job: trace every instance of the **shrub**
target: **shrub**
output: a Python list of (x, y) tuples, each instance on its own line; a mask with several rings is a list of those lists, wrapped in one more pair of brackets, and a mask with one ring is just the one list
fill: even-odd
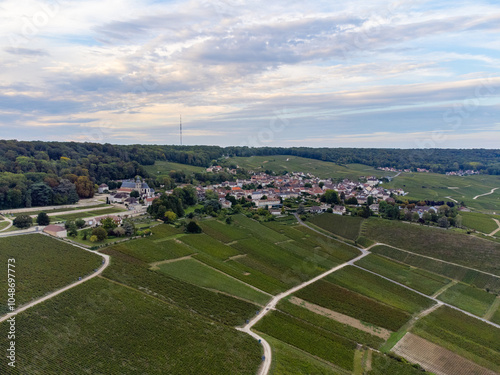
[(16, 217), (13, 221), (13, 225), (21, 229), (28, 228), (32, 225), (33, 221), (31, 217), (28, 215), (24, 214)]
[(50, 224), (50, 219), (46, 212), (40, 212), (38, 215), (36, 220), (38, 225), (46, 226)]

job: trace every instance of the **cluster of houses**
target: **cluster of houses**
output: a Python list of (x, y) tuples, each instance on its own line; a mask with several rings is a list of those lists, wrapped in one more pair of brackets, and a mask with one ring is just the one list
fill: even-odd
[[(126, 204), (130, 210), (136, 210), (141, 206), (140, 201), (142, 200), (146, 206), (151, 205), (153, 201), (157, 196), (154, 189), (149, 187), (147, 183), (142, 181), (138, 175), (135, 180), (122, 180), (121, 188), (109, 195), (109, 203), (117, 203)], [(98, 188), (98, 193), (104, 193), (109, 190), (109, 186), (105, 184), (101, 184)], [(136, 191), (139, 193), (139, 197), (130, 197), (132, 191)]]
[(479, 171), (471, 170), (458, 170), (460, 171), (456, 171), (446, 172), (446, 175), (453, 176), (460, 176), (477, 175), (481, 173)]

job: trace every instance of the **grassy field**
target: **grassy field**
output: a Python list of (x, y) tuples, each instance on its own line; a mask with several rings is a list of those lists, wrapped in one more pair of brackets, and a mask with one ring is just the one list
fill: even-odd
[(23, 214), (28, 214), (32, 216), (37, 215), (42, 212), (48, 213), (55, 213), (72, 211), (92, 208), (105, 207), (109, 206), (108, 204), (102, 203), (103, 204), (98, 204), (86, 206), (79, 206), (67, 208), (46, 209), (40, 208), (41, 209), (35, 211), (31, 211), (17, 212), (12, 215), (16, 217)]
[(5, 265), (0, 268), (0, 290), (6, 291), (0, 297), (0, 314), (7, 310), (7, 263), (10, 258), (15, 259), (16, 294), (16, 304), (19, 306), (48, 293), (78, 280), (78, 278), (93, 273), (95, 268), (99, 268), (103, 259), (97, 255), (41, 234), (32, 234), (0, 238), (0, 264)]
[(389, 278), (428, 295), (432, 295), (451, 281), (450, 279), (442, 277), (433, 273), (397, 262), (388, 259), (374, 254), (370, 254), (355, 263), (359, 266)]
[(152, 176), (163, 175), (168, 175), (172, 171), (185, 172), (183, 173), (190, 174), (200, 172), (205, 172), (206, 168), (183, 164), (173, 162), (163, 161), (156, 161), (154, 165), (143, 166), (148, 173)]
[(500, 190), (496, 190), (493, 194), (479, 197), (476, 199), (472, 199), (476, 196), (490, 192), (492, 188), (500, 187), (500, 176), (488, 175), (477, 175), (461, 177), (430, 173), (403, 173), (389, 183), (385, 183), (381, 186), (385, 188), (401, 188), (410, 193), (405, 198), (412, 199), (427, 200), (438, 200), (451, 201), (448, 197), (452, 198), (459, 202), (464, 202), (469, 207), (484, 211), (487, 213), (498, 212), (500, 209)]
[(500, 330), (488, 324), (468, 316), (456, 310), (443, 306), (428, 315), (417, 321), (412, 330), (412, 332), (428, 340), (446, 348), (460, 355), (494, 371), (500, 372)]
[(288, 375), (290, 374), (305, 375), (313, 374), (318, 375), (344, 375), (346, 372), (336, 368), (326, 362), (322, 361), (302, 350), (300, 350), (273, 337), (263, 334), (260, 335), (272, 346), (272, 363), (270, 371), (270, 375)]
[(364, 222), (362, 232), (364, 236), (382, 243), (390, 245), (424, 255), (459, 264), (498, 275), (500, 275), (500, 243), (484, 240), (471, 236), (456, 233), (442, 229), (416, 225), (401, 222), (379, 219), (371, 219)]
[(362, 223), (364, 219), (360, 217), (355, 217), (338, 215), (327, 213), (325, 213), (320, 215), (314, 216), (310, 219), (310, 222), (334, 234), (354, 241), (359, 235)]
[(351, 316), (364, 322), (388, 329), (392, 331), (396, 331), (409, 320), (410, 314), (406, 312), (379, 302), (375, 300), (323, 280), (320, 280), (295, 293), (295, 296), (310, 302), (335, 311)]
[[(96, 278), (27, 311), (16, 317), (16, 340), (18, 347), (16, 369), (23, 374), (82, 374), (86, 373), (105, 374), (135, 374), (139, 373), (162, 374), (255, 374), (260, 363), (261, 348), (257, 342), (249, 336), (224, 325), (216, 324), (196, 314), (164, 302), (140, 292), (102, 279)], [(2, 336), (7, 337), (8, 322), (0, 324)], [(6, 361), (1, 361), (0, 368), (1, 373), (9, 373)]]
[(5, 220), (1, 220), (3, 221), (0, 221), (0, 230), (4, 229), (5, 228), (9, 225), (9, 222)]
[(437, 260), (430, 259), (386, 246), (377, 246), (370, 249), (374, 253), (385, 256), (413, 267), (417, 267), (445, 277), (457, 280), (476, 287), (487, 290), (494, 293), (500, 293), (500, 277), (491, 276), (480, 272), (468, 269), (464, 267), (450, 264)]
[(260, 292), (242, 283), (195, 260), (191, 259), (187, 259), (169, 263), (158, 265), (160, 271), (168, 275), (189, 283), (206, 288), (213, 289), (257, 303), (261, 305), (265, 305), (270, 300), (270, 296)]
[(58, 221), (72, 221), (77, 219), (91, 217), (107, 215), (126, 211), (126, 208), (118, 208), (113, 207), (93, 211), (74, 213), (72, 214), (52, 216), (50, 218), (51, 222)]
[(484, 316), (488, 309), (492, 304), (496, 297), (494, 294), (488, 293), (483, 290), (479, 289), (460, 283), (453, 286), (448, 289), (438, 297), (442, 301), (458, 307), (480, 317)]
[(284, 155), (274, 155), (272, 156), (262, 156), (240, 157), (235, 157), (228, 159), (228, 162), (236, 164), (243, 168), (259, 172), (267, 170), (278, 172), (288, 171), (289, 172), (308, 172), (320, 178), (349, 178), (357, 181), (360, 176), (376, 176), (381, 177), (394, 175), (394, 173), (381, 171), (369, 166), (358, 164), (349, 164), (342, 166), (331, 162), (327, 162), (318, 160)]
[(460, 214), (462, 217), (462, 224), (466, 227), (483, 233), (488, 234), (492, 232), (498, 228), (498, 226), (494, 220), (491, 220), (494, 218), (500, 220), (500, 215), (488, 215), (480, 213), (470, 212), (461, 212)]
[(325, 280), (363, 295), (376, 300), (380, 302), (411, 314), (414, 314), (431, 306), (435, 303), (429, 299), (389, 281), (353, 266), (347, 266), (327, 276)]
[(267, 315), (256, 324), (255, 330), (262, 332), (286, 343), (348, 370), (352, 370), (353, 366), (354, 352), (356, 347), (356, 343), (311, 325), (293, 317), (277, 311), (273, 311)]

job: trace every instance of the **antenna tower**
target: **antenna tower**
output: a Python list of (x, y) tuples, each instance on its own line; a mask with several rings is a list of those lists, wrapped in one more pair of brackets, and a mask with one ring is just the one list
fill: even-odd
[(182, 115), (180, 115), (180, 145), (182, 145)]

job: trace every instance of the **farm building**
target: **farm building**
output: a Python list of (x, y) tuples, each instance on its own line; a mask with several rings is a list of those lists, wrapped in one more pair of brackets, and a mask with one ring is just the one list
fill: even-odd
[(45, 227), (43, 231), (48, 234), (52, 236), (62, 238), (67, 237), (67, 231), (64, 226), (54, 225), (49, 225)]

